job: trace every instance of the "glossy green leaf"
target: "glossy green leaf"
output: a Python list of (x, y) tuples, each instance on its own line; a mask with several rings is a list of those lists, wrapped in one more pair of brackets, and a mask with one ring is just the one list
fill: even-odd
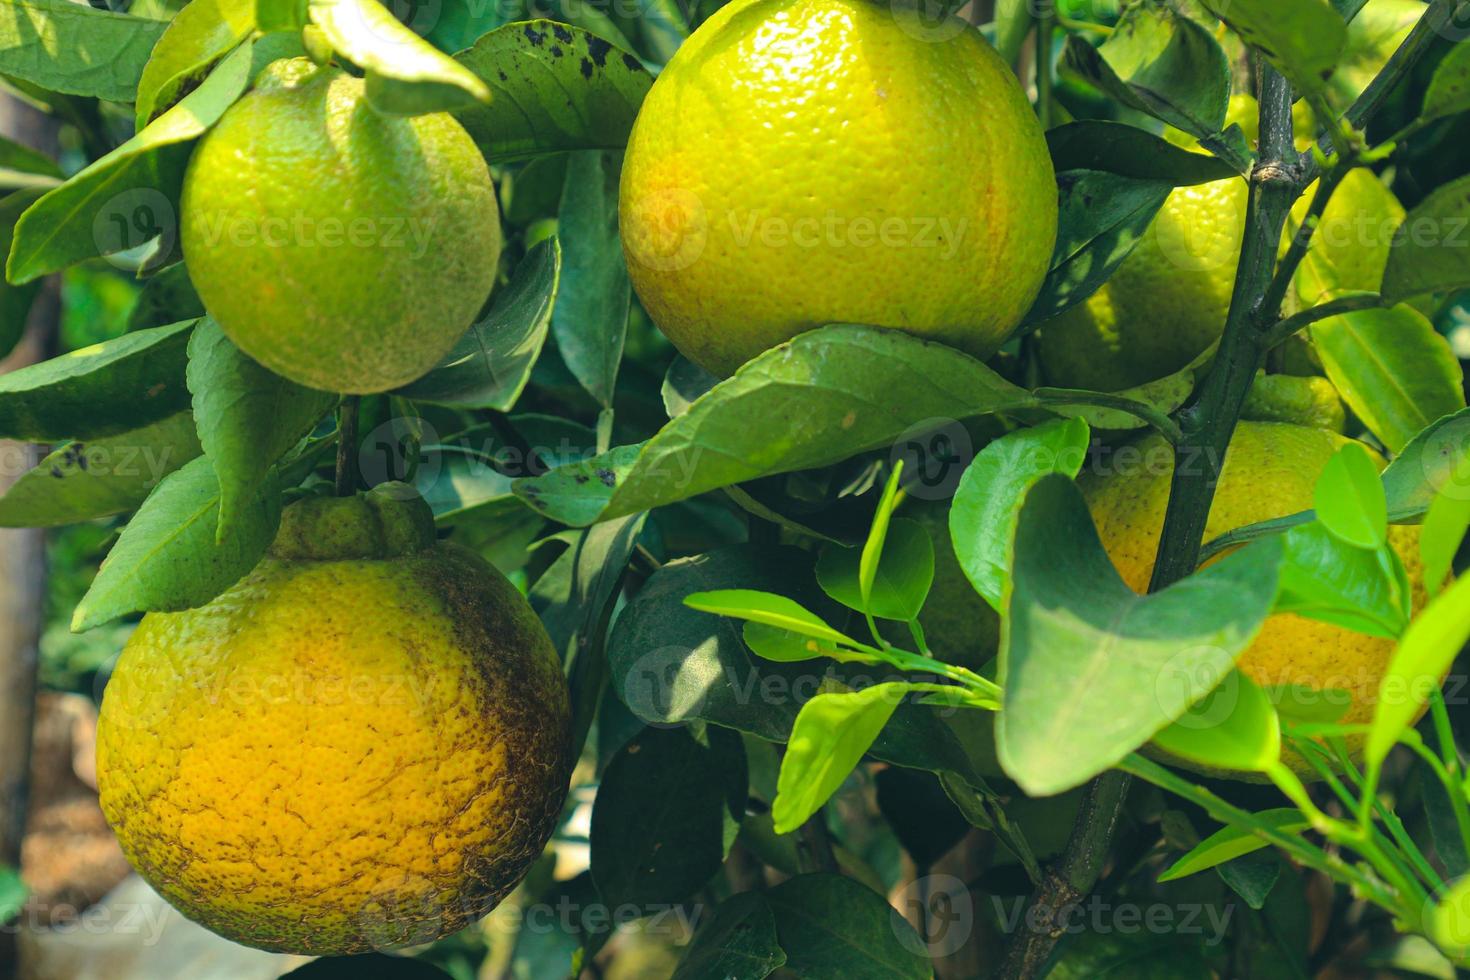
[[(1424, 587), (1431, 596), (1438, 594), (1451, 573), (1454, 560), (1470, 526), (1470, 494), (1444, 492), (1435, 498), (1425, 516), (1419, 542)], [(1470, 482), (1470, 457), (1466, 457), (1457, 473), (1460, 486)]]
[(1060, 125), (1047, 131), (1046, 138), (1055, 169), (1058, 173), (1074, 170), (1101, 171), (1136, 180), (1166, 182), (1174, 186), (1189, 186), (1238, 176), (1233, 167), (1216, 157), (1190, 151), (1136, 126), (1103, 120), (1081, 120)]
[(1412, 209), (1396, 232), (1380, 290), (1386, 303), (1394, 303), (1427, 293), (1463, 289), (1470, 285), (1470, 262), (1466, 262), (1466, 250), (1470, 248), (1470, 174), (1437, 188)]
[(583, 151), (569, 157), (557, 228), (566, 241), (560, 291), (552, 314), (551, 327), (561, 357), (582, 387), (604, 407), (610, 408), (623, 351), (631, 298), (631, 286), (618, 232), (618, 191), (619, 157), (607, 152)]
[(682, 953), (672, 980), (762, 980), (786, 963), (786, 955), (779, 945), (775, 921), (770, 906), (760, 892), (753, 891), (733, 895), (716, 906), (713, 913), (699, 928)]
[(1274, 704), (1264, 691), (1239, 669), (1231, 672), (1220, 686), (1192, 705), (1180, 716), (1154, 736), (1153, 744), (1168, 755), (1217, 770), (1253, 772), (1264, 772), (1280, 763), (1281, 743), (1280, 722)]
[(519, 263), (509, 283), (495, 291), (489, 310), (475, 323), (445, 359), (426, 376), (395, 392), (403, 397), (439, 405), (509, 411), (521, 395), (544, 344), (558, 290), (561, 266), (561, 248), (556, 237), (536, 244)]
[(591, 817), (590, 836), (592, 876), (604, 901), (614, 908), (629, 903), (647, 908), (680, 902), (694, 894), (719, 871), (737, 835), (745, 813), (747, 789), (745, 753), (739, 735), (715, 726), (705, 726), (703, 730), (646, 728), (616, 754), (603, 775)]
[(683, 603), (691, 609), (779, 628), (833, 643), (855, 645), (853, 641), (828, 625), (818, 616), (787, 596), (744, 589), (732, 589), (690, 594)]
[(508, 24), (480, 37), (471, 48), (456, 55), (457, 59), (484, 81), (494, 95), (489, 105), (468, 108), (456, 113), (487, 158), (497, 162), (524, 158), (554, 151), (621, 148), (625, 144), (637, 112), (652, 83), (652, 77), (633, 55), (587, 30), (547, 20), (535, 20)]
[[(879, 501), (859, 558), (857, 582), (861, 601), (866, 605), (871, 602), (873, 588), (883, 554), (893, 511), (898, 502), (899, 484), (902, 473), (902, 460), (893, 467)], [(932, 542), (928, 542), (925, 534), (926, 543), (932, 556)], [(922, 606), (922, 595), (917, 605)], [(920, 546), (914, 545), (910, 553)], [(929, 578), (932, 583), (932, 572)], [(927, 582), (924, 591), (927, 592)]]
[(1388, 503), (1389, 519), (1396, 523), (1414, 523), (1425, 514), (1435, 497), (1441, 493), (1470, 496), (1470, 475), (1461, 477), (1463, 460), (1470, 452), (1470, 409), (1463, 409), (1440, 417), (1416, 434), (1381, 473)]
[(1388, 545), (1365, 549), (1346, 542), (1316, 521), (1292, 528), (1283, 537), (1285, 548), (1274, 611), (1292, 613), (1376, 636), (1395, 640), (1408, 624), (1409, 580), (1397, 555)]
[(454, 109), (491, 101), (490, 90), (478, 76), (419, 37), (376, 0), (310, 0), (307, 13), (311, 22), (319, 27), (335, 50), (367, 73), (366, 94), (371, 104), (381, 112), (398, 115), (414, 115)]
[(972, 585), (985, 601), (999, 612), (1008, 583), (1012, 540), (1019, 511), (1027, 489), (1043, 476), (1054, 472), (1075, 478), (1085, 460), (1090, 438), (1088, 423), (1081, 420), (1059, 420), (1016, 431), (989, 443), (968, 467), (956, 491), (949, 515), (949, 529), (959, 564)]
[(1439, 898), (1428, 917), (1428, 930), (1439, 948), (1461, 966), (1470, 965), (1470, 875), (1454, 883), (1447, 893)]
[(1141, 597), (1126, 586), (1103, 549), (1080, 491), (1066, 476), (1052, 473), (1031, 486), (1022, 505), (1014, 539), (1015, 555), (1000, 662), (1004, 704), (997, 723), (997, 748), (1002, 767), (1029, 795), (1051, 795), (1079, 785), (1132, 752), (1215, 688), (1231, 672), (1236, 657), (1251, 643), (1272, 606), (1281, 556), (1281, 542), (1271, 539), (1238, 551), (1161, 592)]
[(122, 145), (97, 160), (37, 201), (18, 221), (7, 267), (9, 281), (21, 284), (85, 259), (133, 248), (159, 237), (163, 251), (170, 251), (177, 238), (176, 204), (192, 141), (203, 135), (244, 91), (251, 72), (253, 46), (247, 41), (221, 62), (196, 89)]
[(50, 91), (117, 102), (131, 102), (150, 53), (168, 26), (166, 22), (121, 14), (66, 0), (0, 0), (0, 74), (24, 80)]
[(453, 523), (469, 514), (519, 509), (521, 505), (511, 492), (513, 480), (500, 472), (483, 457), (460, 446), (424, 446), (424, 452), (435, 457), (435, 466), (420, 466), (415, 475), (414, 484), (441, 525)]
[[(787, 663), (804, 661), (822, 657), (837, 659), (855, 659), (844, 654), (832, 641), (815, 637), (793, 630), (772, 626), (762, 622), (746, 620), (742, 632), (746, 644), (756, 655), (768, 660)], [(856, 659), (874, 663), (873, 658), (857, 655)]]
[[(565, 523), (584, 524), (677, 501), (762, 476), (830, 465), (863, 451), (887, 446), (917, 423), (936, 418), (959, 418), (1038, 405), (1035, 398), (972, 358), (953, 349), (917, 339), (899, 331), (838, 324), (810, 332), (753, 359), (640, 446), (622, 447), (566, 470), (518, 481), (515, 490), (535, 509)], [(783, 419), (779, 434), (749, 422), (762, 417)]]
[(254, 29), (256, 0), (194, 0), (179, 11), (153, 49), (138, 81), (135, 104), (136, 128), (140, 130), (174, 102), (185, 87), (198, 82), (215, 62), (226, 55)]
[(779, 942), (787, 957), (786, 968), (798, 977), (840, 977), (844, 980), (927, 980), (933, 975), (924, 940), (886, 899), (853, 879), (835, 874), (819, 873), (796, 876), (764, 893), (775, 915)]
[(847, 607), (885, 619), (908, 621), (917, 619), (933, 582), (935, 565), (934, 548), (927, 530), (917, 522), (899, 518), (889, 524), (884, 542), (880, 547), (881, 560), (875, 563), (867, 596), (862, 593), (862, 549), (831, 545), (824, 548), (817, 566), (818, 581), (827, 594)]
[(1069, 35), (1064, 53), (1065, 66), (1125, 104), (1143, 111), (1199, 138), (1217, 133), (1224, 124), (1230, 89), (1230, 68), (1222, 47), (1204, 27), (1166, 6), (1141, 5), (1126, 9), (1113, 31), (1097, 49), (1078, 34)]
[(1421, 119), (1428, 120), (1470, 111), (1470, 47), (1457, 44), (1451, 46), (1438, 66), (1425, 93), (1421, 114)]
[[(1234, 826), (1226, 826), (1203, 841), (1180, 858), (1158, 877), (1160, 882), (1175, 880), (1215, 867), (1226, 862), (1269, 846), (1267, 842), (1246, 829)], [(1280, 808), (1252, 814), (1255, 819), (1282, 833), (1293, 834), (1310, 828), (1310, 821), (1296, 808)]]
[(317, 426), (317, 422), (339, 402), (338, 395), (309, 389), (274, 374), (240, 351), (212, 318), (205, 317), (194, 330), (189, 341), (187, 379), (200, 442), (219, 479), (220, 494), (218, 540), (227, 541), (240, 514), (254, 509), (275, 464)]
[(187, 321), (133, 333), (33, 365), (0, 376), (0, 436), (26, 441), (57, 442), (72, 439), (92, 439), (119, 434), (174, 415), (190, 406), (184, 379), (187, 341), (195, 321)]
[(1249, 45), (1257, 50), (1302, 93), (1322, 91), (1326, 80), (1336, 67), (1346, 42), (1347, 29), (1343, 19), (1326, 0), (1203, 0), (1204, 7), (1225, 22)]
[(279, 522), (281, 506), (279, 489), (272, 482), (252, 501), (241, 508), (230, 537), (218, 542), (216, 534), (220, 500), (219, 482), (208, 459), (197, 458), (163, 480), (142, 505), (108, 555), (86, 595), (77, 606), (71, 624), (78, 633), (134, 612), (177, 611), (206, 604), (235, 583), (256, 565), (272, 541)]
[(1321, 320), (1311, 326), (1311, 340), (1327, 374), (1349, 407), (1390, 450), (1397, 453), (1418, 433), (1436, 419), (1466, 407), (1459, 364), (1446, 342), (1421, 313), (1406, 304), (1388, 308), (1357, 311)]
[(52, 527), (102, 518), (136, 509), (163, 478), (202, 453), (191, 414), (186, 411), (133, 431), (86, 442), (73, 442), (54, 450), (11, 486), (0, 500), (0, 527)]
[(1253, 909), (1261, 911), (1281, 877), (1283, 866), (1282, 858), (1274, 852), (1261, 853), (1257, 852), (1219, 865), (1215, 870), (1220, 878)]
[(1422, 712), (1430, 691), (1439, 685), (1461, 649), (1470, 638), (1470, 575), (1459, 579), (1416, 616), (1398, 644), (1380, 684), (1377, 704), (1365, 750), (1365, 759), (1370, 770), (1379, 767), (1399, 738)]
[(1314, 487), (1314, 501), (1317, 518), (1328, 531), (1345, 542), (1366, 549), (1375, 549), (1387, 543), (1387, 504), (1377, 465), (1362, 444), (1351, 441), (1337, 451), (1325, 466)]

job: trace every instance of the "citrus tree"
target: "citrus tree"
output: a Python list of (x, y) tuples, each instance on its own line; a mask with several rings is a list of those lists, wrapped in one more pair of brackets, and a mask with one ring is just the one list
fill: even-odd
[[(300, 976), (1294, 977), (1372, 965), (1439, 977), (1470, 966), (1470, 790), (1461, 650), (1470, 636), (1470, 589), (1457, 561), (1470, 521), (1470, 426), (1461, 361), (1470, 327), (1470, 11), (1458, 0), (1236, 0), (1120, 5), (773, 0), (381, 5), (377, 0), (0, 0), (0, 77), (61, 133), (60, 155), (0, 142), (6, 264), (0, 354), (18, 345), (38, 294), (59, 277), (63, 312), (55, 357), (0, 375), (0, 436), (38, 447), (0, 501), (0, 526), (49, 528), (62, 579), (42, 651), (43, 680), (100, 692), (99, 802), (132, 866), (176, 908), (228, 939), (318, 958)], [(20, 876), (0, 867), (0, 919), (27, 907)]]

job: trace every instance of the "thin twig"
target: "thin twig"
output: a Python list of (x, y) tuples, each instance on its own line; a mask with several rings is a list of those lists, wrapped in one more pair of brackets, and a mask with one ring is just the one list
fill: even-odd
[(1304, 310), (1279, 321), (1271, 328), (1266, 340), (1267, 348), (1275, 347), (1308, 326), (1321, 320), (1345, 313), (1381, 307), (1384, 302), (1379, 294), (1366, 292), (1349, 294)]

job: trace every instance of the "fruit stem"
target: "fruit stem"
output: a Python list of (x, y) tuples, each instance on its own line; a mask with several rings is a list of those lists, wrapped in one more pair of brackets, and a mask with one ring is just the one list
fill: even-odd
[(343, 399), (338, 412), (338, 424), (339, 434), (336, 460), (335, 481), (335, 495), (339, 497), (353, 496), (357, 488), (357, 469), (355, 464), (358, 451), (359, 396), (348, 396)]

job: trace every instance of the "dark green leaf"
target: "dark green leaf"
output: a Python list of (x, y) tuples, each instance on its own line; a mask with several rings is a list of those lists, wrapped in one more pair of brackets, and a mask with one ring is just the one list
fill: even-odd
[(568, 162), (558, 225), (567, 247), (559, 296), (552, 312), (551, 328), (564, 362), (582, 386), (605, 408), (610, 407), (624, 346), (631, 295), (631, 289), (618, 231), (618, 158), (607, 152), (585, 151), (572, 154)]
[(916, 619), (923, 606), (934, 578), (934, 547), (927, 530), (916, 522), (900, 518), (891, 521), (869, 594), (865, 600), (859, 584), (861, 549), (833, 545), (824, 548), (817, 566), (818, 580), (827, 594), (845, 606), (881, 618), (907, 621)]
[(57, 449), (12, 485), (0, 501), (0, 527), (50, 527), (96, 519), (135, 510), (160, 480), (202, 453), (191, 414), (182, 412), (140, 429), (84, 443), (74, 442)]
[[(1199, 980), (1215, 973), (1203, 952), (1199, 936), (1189, 936), (1166, 927), (1162, 929), (1141, 928), (1129, 930), (1122, 928), (1123, 921), (1106, 918), (1102, 920), (1109, 928), (1095, 930), (1084, 928), (1071, 930), (1058, 947), (1046, 976), (1048, 980)], [(1208, 922), (1211, 908), (1207, 907), (1199, 913)], [(1207, 940), (1211, 934), (1204, 927), (1196, 926)], [(1221, 922), (1215, 928), (1223, 930), (1225, 923)], [(1224, 938), (1223, 933), (1216, 937), (1216, 942)]]
[(294, 980), (448, 980), (450, 975), (431, 963), (404, 956), (397, 956), (379, 953), (369, 953), (361, 955), (326, 957), (317, 959), (283, 975)]
[(0, 376), (0, 436), (28, 441), (57, 442), (69, 439), (92, 439), (123, 433), (178, 413), (190, 405), (184, 378), (188, 337), (195, 321), (187, 321), (130, 334)]
[(787, 956), (786, 968), (799, 977), (841, 977), (847, 980), (926, 980), (933, 975), (924, 943), (909, 923), (880, 896), (854, 880), (834, 874), (809, 874), (795, 877), (765, 893), (775, 915), (779, 941)]
[(128, 331), (135, 331), (201, 317), (206, 312), (193, 286), (184, 263), (178, 262), (161, 270), (146, 281), (128, 320)]
[(378, 111), (398, 115), (414, 115), (461, 108), (491, 101), (490, 90), (480, 78), (418, 36), (376, 0), (311, 0), (308, 9), (310, 21), (319, 27), (335, 50), (367, 73), (366, 97)]
[(212, 65), (242, 41), (255, 27), (255, 0), (194, 0), (179, 11), (153, 49), (138, 81), (135, 103), (136, 128), (140, 130), (175, 101), (185, 87), (198, 82)]
[(481, 37), (472, 48), (455, 56), (488, 85), (494, 97), (488, 106), (478, 106), (458, 112), (458, 116), (486, 156), (496, 162), (524, 158), (548, 152), (590, 149), (616, 149), (624, 146), (640, 105), (653, 79), (633, 55), (584, 30), (544, 19), (508, 24)]
[(1326, 0), (1202, 0), (1204, 7), (1234, 29), (1246, 43), (1257, 50), (1302, 93), (1321, 92), (1327, 78), (1337, 66), (1347, 33), (1344, 21)]
[(617, 753), (603, 776), (592, 813), (590, 834), (592, 874), (602, 898), (610, 906), (633, 904), (650, 912), (688, 898), (718, 872), (737, 835), (745, 811), (747, 787), (744, 749), (737, 734), (715, 726), (706, 726), (698, 736), (692, 729), (646, 729)]
[(561, 265), (561, 249), (556, 237), (538, 243), (523, 257), (509, 283), (495, 294), (490, 310), (474, 324), (440, 365), (422, 378), (399, 390), (398, 395), (420, 401), (463, 408), (480, 408), (509, 411), (521, 395), (544, 343), (558, 289)]
[(1142, 597), (1126, 586), (1103, 549), (1080, 491), (1067, 477), (1049, 474), (1032, 486), (1021, 508), (1014, 541), (1013, 582), (1007, 605), (1009, 627), (1003, 639), (1000, 680), (1006, 699), (997, 724), (997, 751), (1007, 773), (1031, 795), (1050, 795), (1075, 786), (1111, 766), (1152, 737), (1220, 683), (1232, 669), (1236, 657), (1253, 640), (1275, 597), (1281, 542), (1268, 540), (1234, 553), (1161, 592)]
[(1445, 786), (1431, 770), (1421, 764), (1420, 769), (1425, 817), (1436, 854), (1450, 878), (1457, 878), (1470, 874), (1470, 843), (1465, 840), (1461, 832), (1451, 799)]
[(119, 102), (131, 102), (151, 50), (169, 25), (165, 22), (126, 15), (63, 0), (0, 0), (0, 74), (15, 77), (54, 92)]
[(786, 955), (778, 943), (775, 921), (766, 899), (758, 892), (746, 892), (732, 896), (719, 904), (710, 918), (702, 924), (682, 954), (672, 980), (761, 980), (786, 963)]
[(1246, 855), (1217, 866), (1216, 870), (1221, 879), (1234, 891), (1244, 899), (1251, 909), (1261, 910), (1283, 871), (1281, 859), (1276, 853)]
[(1437, 68), (1425, 93), (1421, 118), (1428, 120), (1470, 111), (1470, 47), (1457, 44), (1451, 47)]
[[(1037, 405), (1035, 399), (979, 362), (951, 348), (891, 330), (840, 324), (809, 332), (750, 361), (640, 447), (623, 447), (567, 470), (517, 482), (516, 492), (537, 510), (565, 523), (584, 524), (665, 504), (766, 475), (829, 465), (861, 452), (887, 445), (917, 423), (936, 418), (959, 418)], [(783, 438), (777, 439), (750, 419), (781, 418)]]
[(143, 504), (109, 554), (87, 594), (77, 606), (72, 622), (72, 629), (79, 632), (135, 612), (186, 610), (208, 603), (250, 571), (264, 555), (280, 522), (281, 496), (273, 481), (252, 501), (242, 507), (231, 535), (217, 544), (217, 523), (220, 499), (219, 482), (208, 459), (199, 457), (164, 479)]
[(1394, 303), (1426, 293), (1463, 289), (1470, 285), (1470, 262), (1465, 259), (1470, 245), (1470, 174), (1437, 188), (1411, 210), (1395, 234), (1380, 290), (1385, 302)]
[(1230, 90), (1230, 68), (1222, 48), (1205, 28), (1167, 6), (1141, 5), (1128, 8), (1104, 43), (1095, 49), (1080, 35), (1069, 35), (1064, 53), (1065, 64), (1088, 81), (1132, 107), (1140, 109), (1196, 137), (1207, 137), (1219, 131), (1224, 124)]
[[(16, 287), (0, 276), (0, 359), (7, 357), (23, 337), (32, 303), (40, 287), (38, 281)], [(8, 254), (12, 244), (15, 225), (19, 217), (46, 192), (44, 187), (18, 190), (0, 199), (0, 254)]]
[(1084, 170), (1110, 173), (1135, 180), (1165, 182), (1175, 186), (1194, 185), (1237, 176), (1235, 169), (1216, 157), (1189, 151), (1145, 130), (1126, 124), (1101, 120), (1083, 120), (1054, 127), (1045, 134), (1056, 172)]

